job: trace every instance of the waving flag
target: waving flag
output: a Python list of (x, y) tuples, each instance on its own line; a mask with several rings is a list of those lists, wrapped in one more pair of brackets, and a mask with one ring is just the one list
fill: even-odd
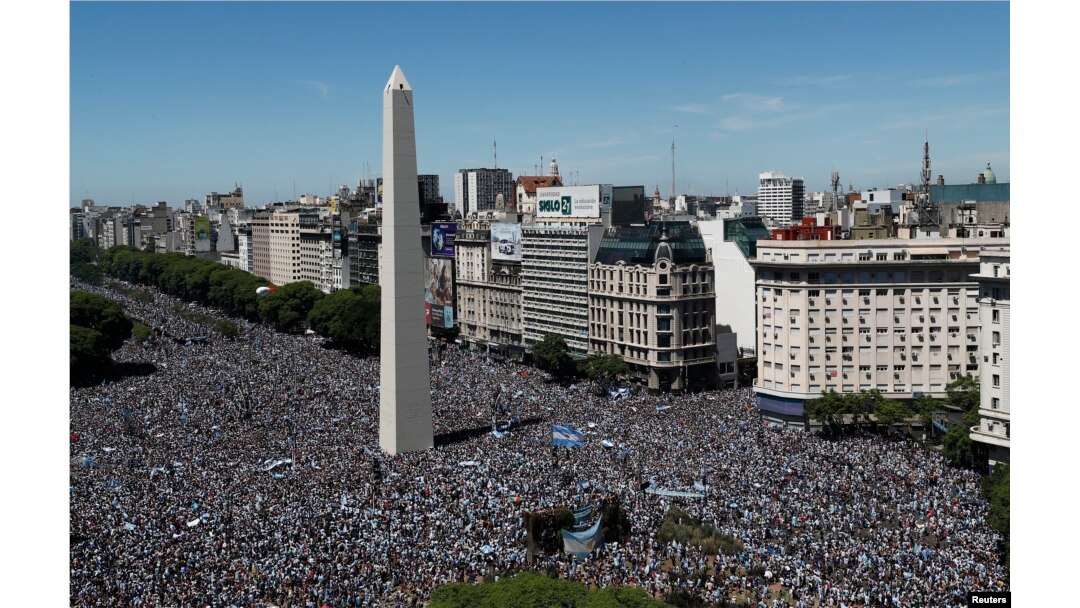
[(552, 442), (554, 446), (579, 447), (584, 448), (584, 436), (583, 432), (568, 426), (556, 425), (552, 425)]

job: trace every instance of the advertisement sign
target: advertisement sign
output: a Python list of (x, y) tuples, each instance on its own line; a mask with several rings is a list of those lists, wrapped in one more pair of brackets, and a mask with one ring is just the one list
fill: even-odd
[(196, 216), (194, 219), (194, 232), (196, 241), (209, 241), (210, 237), (210, 218), (207, 216)]
[(491, 242), (491, 260), (510, 261), (522, 261), (522, 233), (520, 224), (508, 223), (492, 223), (490, 228)]
[(454, 327), (454, 299), (452, 278), (453, 274), (453, 260), (441, 258), (425, 258), (425, 287), (424, 291), (426, 319), (428, 324), (434, 327), (439, 327), (450, 329)]
[(612, 187), (608, 185), (590, 185), (586, 186), (572, 186), (537, 188), (537, 218), (558, 218), (562, 217), (577, 218), (600, 218), (601, 208), (610, 208), (612, 192)]
[(456, 236), (457, 225), (454, 223), (431, 223), (431, 256), (454, 258), (455, 254), (454, 244)]

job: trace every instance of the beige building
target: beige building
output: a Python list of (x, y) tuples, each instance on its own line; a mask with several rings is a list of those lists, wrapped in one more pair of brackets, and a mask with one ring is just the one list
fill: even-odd
[(522, 280), (520, 260), (495, 258), (521, 257), (508, 254), (493, 253), (491, 221), (474, 220), (458, 224), (455, 243), (457, 318), (461, 339), (476, 348), (516, 356), (523, 354), (522, 335)]
[(252, 238), (254, 274), (262, 277), (277, 285), (282, 285), (299, 280), (301, 272), (300, 249), (300, 226), (298, 211), (278, 209), (255, 215), (252, 221)]
[(680, 222), (608, 228), (588, 269), (589, 352), (620, 355), (629, 365), (631, 376), (646, 384), (650, 390), (664, 392), (716, 388), (718, 376), (715, 330), (715, 293), (712, 261), (699, 233), (690, 223)]
[(980, 424), (971, 429), (971, 440), (987, 445), (990, 466), (1009, 462), (1011, 408), (1010, 403), (1010, 252), (1008, 248), (984, 249), (980, 261), (980, 271), (974, 278), (978, 282), (981, 331), (980, 350)]
[(986, 247), (1008, 245), (1005, 239), (889, 239), (852, 241), (759, 241), (753, 264), (756, 274), (758, 375), (755, 386), (759, 407), (765, 416), (779, 422), (803, 425), (803, 402), (819, 397), (822, 391), (850, 392), (877, 389), (888, 398), (910, 399), (923, 394), (944, 398), (946, 385), (961, 375), (979, 374), (980, 323), (977, 282), (972, 276), (978, 272), (980, 251)]

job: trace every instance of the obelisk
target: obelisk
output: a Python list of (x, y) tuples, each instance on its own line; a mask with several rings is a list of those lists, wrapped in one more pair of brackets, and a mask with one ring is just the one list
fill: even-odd
[(382, 252), (380, 274), (381, 296), (381, 373), (379, 435), (380, 447), (389, 454), (426, 449), (433, 447), (433, 432), (423, 275), (415, 137), (413, 109), (413, 91), (399, 66), (395, 67), (384, 90)]

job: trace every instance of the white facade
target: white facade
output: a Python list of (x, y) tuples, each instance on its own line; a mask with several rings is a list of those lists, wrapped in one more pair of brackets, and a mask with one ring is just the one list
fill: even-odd
[(989, 451), (989, 461), (991, 465), (1009, 462), (1011, 412), (1010, 397), (1010, 253), (1008, 249), (985, 249), (980, 260), (980, 272), (975, 277), (979, 285), (979, 308), (981, 328), (980, 353), (980, 424), (971, 429), (971, 440), (987, 444)]
[(754, 387), (762, 410), (801, 418), (803, 402), (820, 396), (821, 391), (852, 392), (877, 389), (887, 398), (910, 399), (920, 394), (944, 398), (946, 385), (961, 375), (978, 374), (980, 333), (978, 287), (971, 276), (977, 272), (979, 251), (983, 247), (1008, 245), (1004, 239), (942, 239), (930, 240), (870, 239), (858, 241), (758, 241), (756, 272), (758, 378)]
[(750, 262), (736, 243), (724, 240), (723, 220), (699, 222), (698, 227), (706, 248), (710, 251), (713, 263), (716, 288), (715, 298), (716, 324), (729, 326), (737, 335), (737, 347), (743, 352), (755, 352), (756, 346), (755, 272)]
[(782, 226), (787, 226), (798, 221), (803, 216), (804, 194), (804, 178), (792, 178), (783, 173), (774, 171), (767, 171), (759, 174), (758, 211), (759, 215), (771, 218)]
[(278, 286), (301, 280), (300, 224), (299, 215), (296, 211), (274, 211), (269, 218), (268, 241), (268, 248), (269, 276), (265, 277)]
[[(523, 340), (528, 347), (543, 340), (546, 334), (551, 333), (563, 336), (570, 350), (583, 355), (588, 351), (589, 325), (588, 294), (589, 235), (591, 227), (564, 225), (536, 225), (523, 227), (522, 296), (522, 322)], [(594, 226), (601, 231), (602, 227)]]

